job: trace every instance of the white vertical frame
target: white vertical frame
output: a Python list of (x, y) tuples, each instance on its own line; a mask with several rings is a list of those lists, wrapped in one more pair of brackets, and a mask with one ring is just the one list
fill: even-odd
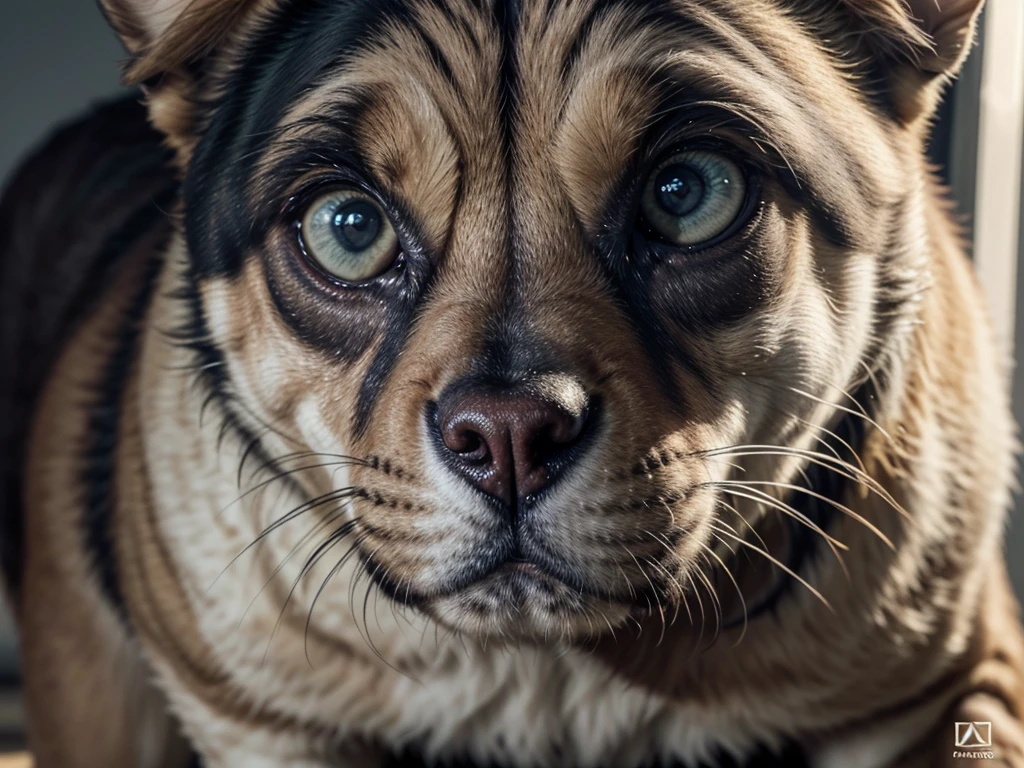
[(979, 280), (987, 297), (998, 341), (1008, 353), (1013, 350), (1014, 340), (1020, 225), (1020, 204), (1024, 117), (1024, 0), (989, 0), (984, 17), (984, 46), (981, 77), (974, 226), (974, 260)]

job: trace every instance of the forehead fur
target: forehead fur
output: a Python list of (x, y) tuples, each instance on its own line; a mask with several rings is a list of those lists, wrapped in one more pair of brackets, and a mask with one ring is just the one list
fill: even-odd
[[(276, 14), (225, 65), (216, 100), (190, 170), (190, 196), (226, 200), (254, 187), (257, 171), (265, 181), (257, 190), (292, 189), (298, 176), (318, 162), (359, 166), (381, 185), (417, 184), (424, 193), (441, 177), (467, 176), (465, 163), (492, 164), (491, 172), (503, 173), (507, 157), (528, 164), (553, 146), (568, 194), (585, 224), (599, 227), (599, 212), (586, 207), (609, 191), (648, 142), (687, 121), (740, 129), (768, 161), (792, 171), (796, 188), (818, 175), (822, 211), (850, 209), (849, 200), (874, 190), (851, 188), (851, 179), (865, 178), (857, 154), (876, 158), (887, 153), (875, 119), (880, 105), (866, 101), (845, 63), (824, 52), (803, 21), (769, 0), (749, 0), (738, 14), (736, 2), (679, 0), (551, 3), (385, 2), (354, 1), (333, 3), (297, 2)], [(219, 252), (220, 268), (236, 264), (240, 244), (223, 241), (197, 251)], [(424, 206), (439, 213), (424, 223), (436, 241), (444, 224), (442, 191)], [(848, 148), (837, 126), (851, 127), (861, 146)], [(848, 231), (854, 223), (836, 221), (833, 227)]]

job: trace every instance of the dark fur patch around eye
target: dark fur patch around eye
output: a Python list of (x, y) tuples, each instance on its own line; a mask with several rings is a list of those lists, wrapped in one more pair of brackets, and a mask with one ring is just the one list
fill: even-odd
[[(310, 84), (327, 72), (336, 70), (372, 42), (388, 20), (412, 22), (408, 5), (397, 0), (351, 0), (330, 4), (304, 0), (291, 4), (252, 41), (224, 87), (224, 96), (212, 106), (208, 127), (193, 156), (185, 181), (186, 225), (195, 278), (237, 275), (246, 256), (265, 247), (266, 228), (257, 225), (258, 213), (249, 204), (256, 162), (271, 145), (283, 116)], [(351, 361), (365, 353), (377, 338), (381, 339), (364, 380), (354, 418), (355, 433), (361, 433), (401, 348), (412, 316), (414, 299), (399, 291), (388, 301), (363, 294), (364, 301), (334, 301), (298, 287), (294, 264), (282, 265), (279, 259), (268, 288), (280, 313), (306, 343)], [(321, 163), (341, 152), (334, 162), (353, 169), (362, 161), (348, 149), (356, 145), (351, 131), (367, 101), (356, 98), (350, 105), (333, 105), (315, 118), (334, 140), (311, 144), (307, 156), (315, 155)], [(301, 161), (301, 152), (292, 151), (262, 183), (268, 190), (292, 183), (299, 169), (309, 171), (314, 161)], [(434, 59), (444, 64), (443, 50), (435, 45)], [(369, 303), (377, 308), (368, 316)]]
[(374, 40), (386, 20), (407, 15), (408, 7), (397, 0), (353, 0), (329, 4), (306, 0), (290, 4), (251, 42), (239, 63), (232, 70), (223, 89), (223, 96), (210, 107), (208, 126), (193, 155), (184, 184), (186, 228), (194, 266), (199, 277), (237, 274), (252, 237), (248, 195), (254, 167), (273, 139), (282, 118), (309, 85), (326, 72), (337, 68)]

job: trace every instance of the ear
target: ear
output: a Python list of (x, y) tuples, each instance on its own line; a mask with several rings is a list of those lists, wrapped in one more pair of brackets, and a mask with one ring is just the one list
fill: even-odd
[(246, 13), (260, 2), (270, 10), (277, 1), (273, 0), (100, 0), (101, 8), (122, 40), (130, 56), (124, 70), (124, 81), (129, 84), (142, 84), (151, 123), (165, 135), (167, 143), (174, 151), (178, 169), (184, 172), (198, 139), (199, 116), (197, 107), (203, 89), (204, 68), (196, 65), (206, 60), (241, 22)]
[(975, 28), (984, 0), (842, 0), (848, 10), (866, 22), (875, 39), (875, 43), (890, 51), (897, 49), (910, 56), (920, 70), (927, 75), (955, 74), (966, 57), (973, 41)]
[(921, 69), (935, 73), (956, 73), (967, 55), (973, 42), (977, 19), (980, 14), (984, 0), (909, 0), (908, 4), (914, 20), (921, 27), (932, 43), (932, 51), (921, 58)]
[(188, 4), (190, 0), (100, 0), (100, 6), (108, 21), (115, 30), (129, 52), (135, 54), (162, 36)]
[(125, 81), (130, 84), (142, 82), (203, 58), (213, 50), (254, 0), (100, 0), (101, 8), (131, 56), (125, 71)]

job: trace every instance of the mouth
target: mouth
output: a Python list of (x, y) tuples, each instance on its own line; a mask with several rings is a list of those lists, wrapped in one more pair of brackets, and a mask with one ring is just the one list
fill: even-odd
[(542, 564), (524, 556), (518, 546), (513, 543), (507, 546), (498, 545), (481, 554), (438, 588), (427, 593), (416, 590), (409, 585), (391, 577), (387, 568), (373, 555), (360, 549), (360, 554), (364, 567), (378, 586), (392, 599), (409, 606), (424, 606), (433, 600), (449, 598), (481, 585), (497, 582), (504, 582), (547, 584), (557, 583), (580, 592), (587, 592), (581, 585), (571, 583)]
[(587, 596), (587, 591), (578, 589), (536, 563), (522, 560), (510, 560), (498, 565), (482, 578), (470, 585), (469, 589), (479, 588), (491, 593), (502, 602), (515, 609), (521, 609), (524, 603), (530, 599), (532, 595), (552, 596), (565, 589), (581, 596)]
[(604, 632), (606, 627), (619, 625), (634, 613), (634, 606), (605, 596), (600, 598), (574, 589), (535, 562), (507, 561), (493, 569), (485, 576), (460, 591), (431, 599), (425, 609), (443, 624), (469, 635), (518, 642), (545, 642), (572, 641)]
[[(496, 546), (464, 568), (440, 588), (427, 592), (418, 591), (411, 584), (392, 578), (385, 567), (369, 553), (359, 552), (366, 571), (379, 588), (391, 599), (401, 604), (437, 614), (465, 613), (480, 616), (487, 614), (515, 615), (521, 617), (539, 613), (570, 620), (611, 612), (632, 615), (651, 610), (651, 606), (658, 604), (657, 579), (652, 576), (644, 577), (643, 586), (630, 584), (618, 585), (618, 590), (602, 589), (579, 578), (562, 562), (543, 552), (528, 557), (514, 542), (506, 546)], [(526, 633), (529, 622), (524, 620), (522, 630)]]
[(579, 519), (581, 507), (531, 507), (513, 519), (505, 515), (480, 515), (470, 535), (458, 528), (441, 535), (440, 544), (429, 543), (422, 551), (409, 546), (411, 557), (373, 538), (367, 547), (357, 535), (356, 547), (365, 575), (391, 601), (417, 610), (449, 626), (476, 634), (528, 637), (566, 636), (565, 627), (573, 627), (573, 635), (615, 625), (632, 617), (660, 614), (675, 604), (681, 587), (677, 572), (689, 553), (680, 541), (698, 534), (687, 524), (665, 531), (663, 519), (648, 517), (663, 532), (658, 536), (633, 531), (613, 513), (630, 510), (613, 504), (603, 518), (595, 512), (596, 520)]
[(534, 563), (509, 561), (500, 565), (483, 578), (471, 585), (470, 590), (477, 588), (491, 593), (503, 603), (519, 610), (534, 591), (551, 595), (560, 589), (569, 589), (568, 585), (550, 574)]

